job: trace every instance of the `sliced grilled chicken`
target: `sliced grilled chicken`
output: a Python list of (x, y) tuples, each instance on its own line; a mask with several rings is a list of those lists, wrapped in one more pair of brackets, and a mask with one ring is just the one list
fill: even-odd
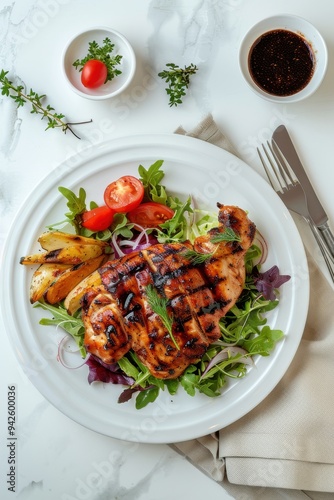
[[(163, 379), (176, 378), (191, 364), (200, 360), (209, 345), (220, 337), (219, 321), (235, 303), (243, 289), (245, 277), (244, 254), (252, 244), (255, 234), (255, 225), (239, 207), (218, 205), (219, 211), (219, 227), (196, 239), (193, 247), (188, 243), (157, 244), (119, 259), (107, 262), (99, 271), (101, 282), (96, 286), (87, 290), (83, 298), (82, 315), (85, 327), (85, 345), (88, 351), (97, 356), (106, 363), (112, 363), (118, 360), (131, 349), (136, 353), (141, 361), (155, 377)], [(162, 318), (151, 306), (147, 293), (148, 286), (152, 286), (158, 295), (166, 300), (166, 312), (172, 320), (172, 336), (168, 331)], [(225, 232), (227, 227), (231, 229), (238, 235), (238, 241), (224, 241), (213, 243), (212, 238)], [(193, 248), (196, 252), (210, 254), (203, 264), (194, 265), (188, 251)]]

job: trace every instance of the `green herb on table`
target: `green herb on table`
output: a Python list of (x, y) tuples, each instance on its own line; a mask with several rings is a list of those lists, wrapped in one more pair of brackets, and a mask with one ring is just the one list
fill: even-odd
[(65, 115), (60, 113), (56, 113), (54, 108), (49, 105), (43, 106), (42, 101), (46, 96), (45, 94), (41, 95), (30, 89), (29, 93), (25, 93), (23, 84), (15, 86), (7, 77), (8, 71), (1, 70), (0, 75), (0, 82), (2, 85), (2, 95), (8, 96), (14, 100), (18, 108), (22, 106), (26, 103), (30, 103), (32, 108), (31, 113), (41, 115), (41, 119), (47, 119), (48, 124), (45, 130), (59, 128), (65, 133), (68, 129), (76, 138), (80, 139), (80, 137), (73, 131), (72, 126), (82, 124), (91, 123), (92, 120), (80, 122), (68, 122), (64, 121)]
[(182, 99), (185, 95), (190, 83), (190, 76), (196, 73), (198, 69), (196, 65), (192, 64), (183, 68), (181, 68), (177, 65), (173, 63), (166, 64), (167, 69), (159, 73), (158, 72), (158, 76), (165, 80), (170, 85), (166, 88), (166, 92), (169, 97), (169, 106), (176, 106), (182, 103)]
[(123, 72), (115, 67), (120, 64), (123, 56), (118, 54), (111, 58), (111, 54), (113, 51), (115, 46), (108, 37), (103, 40), (103, 45), (101, 46), (95, 41), (89, 42), (89, 46), (87, 55), (82, 59), (77, 59), (72, 65), (81, 72), (88, 61), (93, 60), (101, 61), (105, 65), (107, 70), (107, 74), (104, 83), (111, 80)]

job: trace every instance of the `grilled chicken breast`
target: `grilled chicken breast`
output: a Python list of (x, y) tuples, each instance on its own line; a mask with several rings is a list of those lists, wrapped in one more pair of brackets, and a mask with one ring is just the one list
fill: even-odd
[[(209, 345), (220, 337), (219, 321), (235, 303), (243, 289), (245, 277), (244, 255), (253, 242), (255, 231), (255, 226), (242, 209), (232, 206), (225, 206), (218, 204), (219, 212), (218, 216), (219, 226), (206, 234), (196, 239), (193, 246), (188, 243), (155, 244), (148, 248), (108, 262), (99, 269), (101, 282), (85, 292), (82, 302), (82, 313), (85, 329), (84, 341), (87, 351), (95, 355), (106, 363), (115, 363), (131, 349), (136, 353), (141, 361), (155, 377), (163, 379), (176, 378), (191, 364), (200, 360)], [(159, 296), (167, 301), (167, 312), (172, 321), (172, 338), (161, 317), (151, 308), (146, 289), (149, 285), (153, 287)], [(212, 243), (213, 237), (225, 232), (229, 227), (239, 236), (238, 241), (222, 241), (218, 243)], [(211, 255), (203, 264), (194, 265), (189, 255), (189, 249), (193, 249), (197, 252)]]

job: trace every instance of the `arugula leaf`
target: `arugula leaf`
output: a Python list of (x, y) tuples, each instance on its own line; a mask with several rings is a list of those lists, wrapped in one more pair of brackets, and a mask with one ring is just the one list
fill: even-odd
[(117, 213), (114, 217), (113, 222), (111, 226), (110, 232), (114, 235), (117, 236), (121, 236), (125, 238), (126, 239), (130, 239), (134, 236), (132, 231), (134, 224), (128, 222), (128, 220), (126, 214), (121, 213)]
[(159, 388), (155, 386), (151, 386), (146, 389), (142, 391), (140, 391), (136, 398), (136, 404), (135, 402), (136, 409), (140, 409), (144, 408), (148, 404), (153, 402), (157, 399), (159, 392)]
[(283, 338), (284, 334), (282, 330), (276, 329), (272, 329), (267, 325), (262, 328), (261, 332), (257, 336), (243, 341), (242, 345), (249, 353), (254, 354), (259, 354), (263, 356), (268, 356), (275, 346), (277, 342)]
[(84, 346), (84, 326), (82, 320), (78, 316), (80, 313), (80, 311), (71, 316), (67, 313), (66, 309), (61, 302), (55, 306), (49, 304), (41, 300), (33, 306), (36, 307), (40, 307), (50, 312), (53, 316), (53, 318), (42, 318), (39, 323), (42, 325), (52, 325), (59, 326), (72, 336), (79, 348), (82, 356), (84, 359), (86, 356), (86, 350)]
[(81, 234), (80, 217), (83, 212), (86, 211), (86, 191), (82, 188), (79, 189), (79, 194), (77, 197), (74, 192), (69, 189), (65, 187), (59, 187), (58, 189), (61, 194), (68, 200), (67, 205), (69, 212), (65, 213), (66, 220), (48, 227), (51, 228), (60, 224), (69, 223), (74, 227), (77, 234)]
[(139, 165), (138, 172), (140, 176), (140, 180), (144, 187), (144, 201), (148, 202), (152, 201), (166, 205), (167, 203), (167, 194), (165, 188), (161, 183), (161, 182), (165, 175), (161, 168), (163, 164), (163, 160), (156, 160), (147, 170), (143, 165)]
[(258, 261), (261, 255), (261, 250), (257, 245), (253, 244), (248, 250), (246, 253), (245, 258), (246, 278), (251, 274), (254, 267), (254, 262)]
[(182, 386), (187, 393), (187, 394), (191, 396), (195, 396), (196, 390), (200, 377), (197, 373), (194, 373), (198, 370), (197, 369), (195, 365), (190, 365), (181, 376), (180, 378), (180, 382)]
[(176, 394), (180, 383), (178, 379), (168, 379), (164, 380), (164, 383), (168, 390), (168, 391), (171, 395), (175, 395)]
[(127, 376), (131, 377), (136, 381), (139, 374), (139, 371), (131, 362), (126, 356), (123, 356), (122, 358), (117, 361), (117, 362), (119, 366)]
[(191, 196), (183, 203), (176, 198), (171, 199), (170, 207), (175, 211), (174, 216), (170, 219), (161, 224), (159, 229), (157, 229), (157, 238), (160, 243), (163, 243), (177, 241), (183, 241), (188, 239), (184, 236), (188, 234), (188, 220), (185, 215), (186, 214), (194, 213), (191, 204)]

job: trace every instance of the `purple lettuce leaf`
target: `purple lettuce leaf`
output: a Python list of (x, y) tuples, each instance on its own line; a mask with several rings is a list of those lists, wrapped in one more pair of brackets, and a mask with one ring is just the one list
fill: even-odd
[(129, 386), (136, 382), (132, 378), (125, 375), (121, 370), (117, 363), (107, 364), (103, 362), (94, 356), (90, 355), (86, 362), (89, 369), (88, 378), (88, 383), (90, 384), (93, 382), (98, 381), (106, 383), (120, 384)]
[(275, 294), (275, 290), (285, 283), (290, 280), (291, 276), (287, 275), (280, 275), (279, 268), (275, 265), (268, 270), (263, 273), (257, 273), (254, 277), (254, 283), (257, 290), (263, 295), (266, 300), (274, 301), (276, 297)]

